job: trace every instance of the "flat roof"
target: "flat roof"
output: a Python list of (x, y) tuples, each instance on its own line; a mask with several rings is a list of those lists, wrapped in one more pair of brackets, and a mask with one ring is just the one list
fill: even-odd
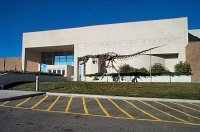
[(106, 26), (104, 27), (108, 26), (119, 25), (132, 24), (141, 23), (156, 22), (164, 21), (169, 20), (184, 19), (189, 19), (186, 17), (181, 17), (177, 18), (173, 18), (165, 19), (149, 20), (142, 21), (128, 22), (114, 23), (108, 24), (104, 24), (96, 25), (84, 26), (80, 27), (66, 28), (59, 29), (45, 30), (38, 31), (26, 32), (22, 33), (24, 34), (28, 33), (41, 32), (46, 32), (60, 30), (64, 30), (79, 29), (89, 28), (92, 27), (90, 28), (95, 27), (101, 27)]

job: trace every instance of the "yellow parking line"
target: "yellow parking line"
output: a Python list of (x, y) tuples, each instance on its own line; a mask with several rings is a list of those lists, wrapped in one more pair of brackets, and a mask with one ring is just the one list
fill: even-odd
[(100, 101), (96, 98), (95, 99), (97, 102), (99, 106), (107, 117), (110, 117), (110, 115), (106, 109), (104, 108)]
[(154, 102), (166, 107), (181, 113), (196, 119), (200, 120), (200, 118), (197, 117), (184, 112), (169, 106), (164, 104), (160, 102), (154, 101)]
[(39, 105), (46, 99), (48, 98), (47, 94), (46, 96), (41, 99), (41, 100), (31, 107), (31, 109), (33, 109), (37, 107)]
[(200, 112), (200, 110), (199, 110), (192, 108), (188, 107), (184, 105), (173, 102), (171, 102), (171, 103), (184, 107), (195, 111)]
[(82, 98), (83, 102), (83, 105), (85, 113), (85, 114), (89, 114), (86, 103), (85, 97)]
[(157, 117), (156, 117), (153, 115), (141, 109), (132, 103), (126, 100), (122, 100), (127, 103), (138, 110), (147, 115), (155, 119), (156, 120), (160, 120), (158, 121), (162, 120), (160, 119)]
[(170, 114), (159, 109), (145, 102), (140, 100), (139, 102), (140, 102), (158, 111), (165, 114), (166, 115), (176, 119), (182, 122), (187, 123), (191, 123), (185, 120)]
[(134, 119), (134, 117), (128, 113), (123, 109), (119, 107), (120, 106), (116, 104), (113, 100), (109, 99), (108, 99), (112, 104), (122, 112), (127, 116), (130, 118)]
[(5, 102), (0, 105), (1, 106), (3, 106), (10, 102), (11, 101), (7, 101)]
[(70, 106), (72, 102), (73, 98), (71, 95), (69, 102), (68, 100), (68, 102), (67, 106), (65, 110), (65, 112), (69, 112)]
[[(147, 119), (133, 119), (125, 117), (112, 117), (114, 116), (109, 117), (101, 115), (90, 115), (92, 114), (88, 115), (87, 115), (83, 113), (79, 113), (69, 112), (66, 114), (80, 115), (87, 116), (96, 117), (107, 118), (120, 119), (129, 120), (144, 121), (158, 122), (159, 124), (159, 122), (162, 123), (171, 123), (182, 124), (189, 125), (198, 126), (199, 128), (200, 124), (191, 123), (187, 122), (188, 123), (184, 122), (170, 121), (160, 120), (162, 121)], [(40, 109), (31, 109), (34, 111), (48, 112), (55, 113), (65, 114), (65, 112), (61, 111), (48, 111)], [(30, 110), (30, 108), (19, 107), (7, 106), (0, 106), (6, 108), (21, 109), (26, 110)]]
[(28, 98), (16, 105), (16, 107), (19, 107), (31, 99), (31, 97)]
[(60, 96), (58, 96), (55, 101), (51, 104), (47, 110), (48, 111), (50, 111), (57, 102), (59, 100)]
[(196, 104), (192, 103), (188, 103), (194, 106), (196, 106), (200, 108), (200, 106)]

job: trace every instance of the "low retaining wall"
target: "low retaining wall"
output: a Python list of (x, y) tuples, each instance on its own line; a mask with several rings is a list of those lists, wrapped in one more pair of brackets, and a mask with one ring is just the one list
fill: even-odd
[[(27, 74), (11, 73), (4, 73), (6, 74), (1, 74), (0, 77), (0, 88), (2, 84), (2, 86), (5, 86), (13, 83), (24, 82), (34, 82), (36, 79), (36, 75), (32, 74)], [(41, 82), (52, 81), (50, 82), (55, 81), (66, 81), (66, 78), (61, 76), (53, 76), (43, 75), (39, 75), (39, 81)]]
[[(191, 76), (182, 75), (180, 76), (152, 76), (152, 82), (192, 82), (191, 80)], [(99, 79), (100, 80), (93, 80), (94, 77), (87, 77), (83, 78), (82, 82), (83, 81), (99, 82), (114, 82), (112, 77), (108, 76), (109, 77), (105, 76), (104, 76), (102, 80), (100, 76)], [(130, 82), (134, 81), (134, 78), (136, 77), (132, 76), (121, 76), (120, 82)], [(151, 81), (150, 77), (138, 77), (137, 80), (139, 82), (151, 82)]]

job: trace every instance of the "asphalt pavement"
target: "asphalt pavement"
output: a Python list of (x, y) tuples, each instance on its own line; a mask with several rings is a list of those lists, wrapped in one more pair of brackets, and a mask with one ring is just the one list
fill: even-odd
[(4, 101), (0, 102), (0, 124), (0, 128), (4, 131), (13, 131), (17, 130), (22, 131), (155, 131), (200, 131), (200, 103), (182, 103), (168, 102), (152, 101), (130, 100), (101, 99), (99, 98), (73, 97), (50, 96), (44, 95), (40, 96), (30, 97), (27, 98), (9, 101)]

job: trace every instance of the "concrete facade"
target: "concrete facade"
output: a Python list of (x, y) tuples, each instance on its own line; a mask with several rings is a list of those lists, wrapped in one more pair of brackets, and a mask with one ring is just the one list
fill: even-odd
[(46, 72), (50, 73), (54, 73), (63, 75), (63, 76), (68, 78), (68, 80), (72, 80), (74, 73), (73, 75), (74, 69), (74, 67), (69, 65), (47, 65), (46, 71), (47, 70)]
[(198, 37), (199, 39), (200, 37), (200, 29), (195, 29), (193, 30), (189, 30), (189, 33), (193, 34), (193, 35)]
[[(75, 81), (79, 79), (79, 66), (77, 63), (77, 57), (81, 57), (85, 55), (92, 54), (99, 54), (109, 52), (114, 52), (118, 54), (131, 54), (143, 50), (156, 46), (164, 45), (163, 47), (153, 50), (152, 51), (152, 63), (161, 63), (167, 67), (172, 72), (174, 65), (180, 61), (186, 61), (185, 48), (188, 43), (188, 22), (186, 17), (183, 18), (169, 19), (138, 22), (134, 22), (113, 24), (101, 25), (67, 29), (33, 32), (23, 34), (22, 65), (22, 70), (40, 70), (40, 54), (47, 51), (49, 52), (71, 50), (74, 54), (74, 79)], [(137, 68), (145, 67), (145, 68), (149, 69), (149, 53), (146, 53), (146, 55), (142, 55), (138, 57), (129, 59), (125, 61), (117, 61), (117, 67), (125, 63)], [(91, 64), (88, 62), (86, 69), (86, 74), (98, 72), (98, 67), (95, 68), (95, 64)], [(59, 47), (65, 47), (60, 49)]]

